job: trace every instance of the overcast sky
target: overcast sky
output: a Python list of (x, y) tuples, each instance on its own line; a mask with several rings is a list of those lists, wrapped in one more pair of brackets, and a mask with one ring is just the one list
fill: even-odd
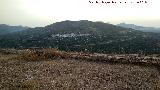
[[(116, 24), (123, 22), (136, 24), (138, 25), (149, 26), (160, 27), (160, 11), (159, 13), (160, 7), (160, 0), (146, 0), (147, 4), (143, 3), (137, 4), (136, 2), (140, 0), (112, 0), (118, 2), (123, 2), (127, 1), (128, 3), (126, 4), (122, 3), (121, 5), (120, 3), (114, 4), (90, 4), (88, 0), (0, 0), (0, 24), (19, 25), (35, 27), (36, 26), (44, 26), (58, 21), (71, 20), (82, 20), (101, 21)], [(113, 1), (111, 0), (102, 0), (105, 1)], [(97, 0), (98, 2), (103, 1), (101, 0)], [(89, 0), (91, 1), (96, 1), (94, 0)], [(129, 3), (132, 2), (134, 3)]]

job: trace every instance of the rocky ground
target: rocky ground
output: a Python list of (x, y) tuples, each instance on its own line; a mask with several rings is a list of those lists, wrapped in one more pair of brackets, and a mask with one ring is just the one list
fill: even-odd
[[(34, 61), (20, 60), (17, 53), (1, 53), (0, 56), (0, 90), (160, 90), (160, 75), (159, 68), (153, 64), (143, 64), (145, 65), (128, 63), (128, 59), (126, 63), (114, 62), (113, 64), (110, 60), (110, 62), (104, 62), (92, 60), (84, 58), (77, 58), (79, 59), (73, 58), (54, 58), (47, 60)], [(110, 57), (106, 57), (106, 58), (110, 58), (118, 55), (110, 55)], [(127, 58), (128, 55), (122, 55), (122, 56)], [(122, 60), (126, 58), (121, 58)], [(158, 61), (158, 59), (155, 60)]]

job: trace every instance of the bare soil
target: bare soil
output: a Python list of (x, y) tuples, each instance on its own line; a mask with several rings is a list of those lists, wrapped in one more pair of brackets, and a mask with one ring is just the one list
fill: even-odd
[(47, 60), (35, 61), (30, 61), (20, 60), (16, 58), (17, 54), (0, 54), (0, 90), (160, 90), (160, 75), (159, 71), (157, 67), (146, 65), (125, 64), (121, 63), (101, 62), (89, 61), (81, 59), (59, 59), (61, 58)]

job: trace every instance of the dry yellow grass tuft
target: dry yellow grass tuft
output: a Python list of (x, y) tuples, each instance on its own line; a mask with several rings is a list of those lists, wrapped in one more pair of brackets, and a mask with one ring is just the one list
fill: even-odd
[(62, 54), (58, 49), (52, 48), (54, 49), (49, 49), (35, 50), (36, 49), (32, 50), (31, 49), (25, 50), (27, 51), (21, 54), (21, 59), (29, 61), (35, 61), (46, 60), (50, 59), (59, 58), (63, 55), (60, 54)]

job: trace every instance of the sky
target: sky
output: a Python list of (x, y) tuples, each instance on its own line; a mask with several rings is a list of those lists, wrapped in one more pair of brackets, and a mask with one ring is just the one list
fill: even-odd
[[(113, 24), (116, 24), (124, 22), (126, 23), (152, 27), (160, 27), (160, 11), (159, 13), (160, 5), (160, 0), (145, 0), (148, 2), (146, 3), (135, 3), (140, 1), (141, 0), (112, 0), (116, 2), (118, 3), (112, 3), (108, 4), (100, 3), (102, 0), (97, 0), (99, 3), (89, 3), (89, 1), (91, 1), (95, 2), (96, 0), (0, 0), (0, 24), (16, 25), (20, 25), (33, 27), (37, 27), (44, 26), (57, 22), (66, 20), (70, 20), (75, 21), (80, 20), (101, 21)], [(103, 0), (104, 1), (113, 1), (111, 0)], [(122, 2), (127, 2), (126, 4)]]

